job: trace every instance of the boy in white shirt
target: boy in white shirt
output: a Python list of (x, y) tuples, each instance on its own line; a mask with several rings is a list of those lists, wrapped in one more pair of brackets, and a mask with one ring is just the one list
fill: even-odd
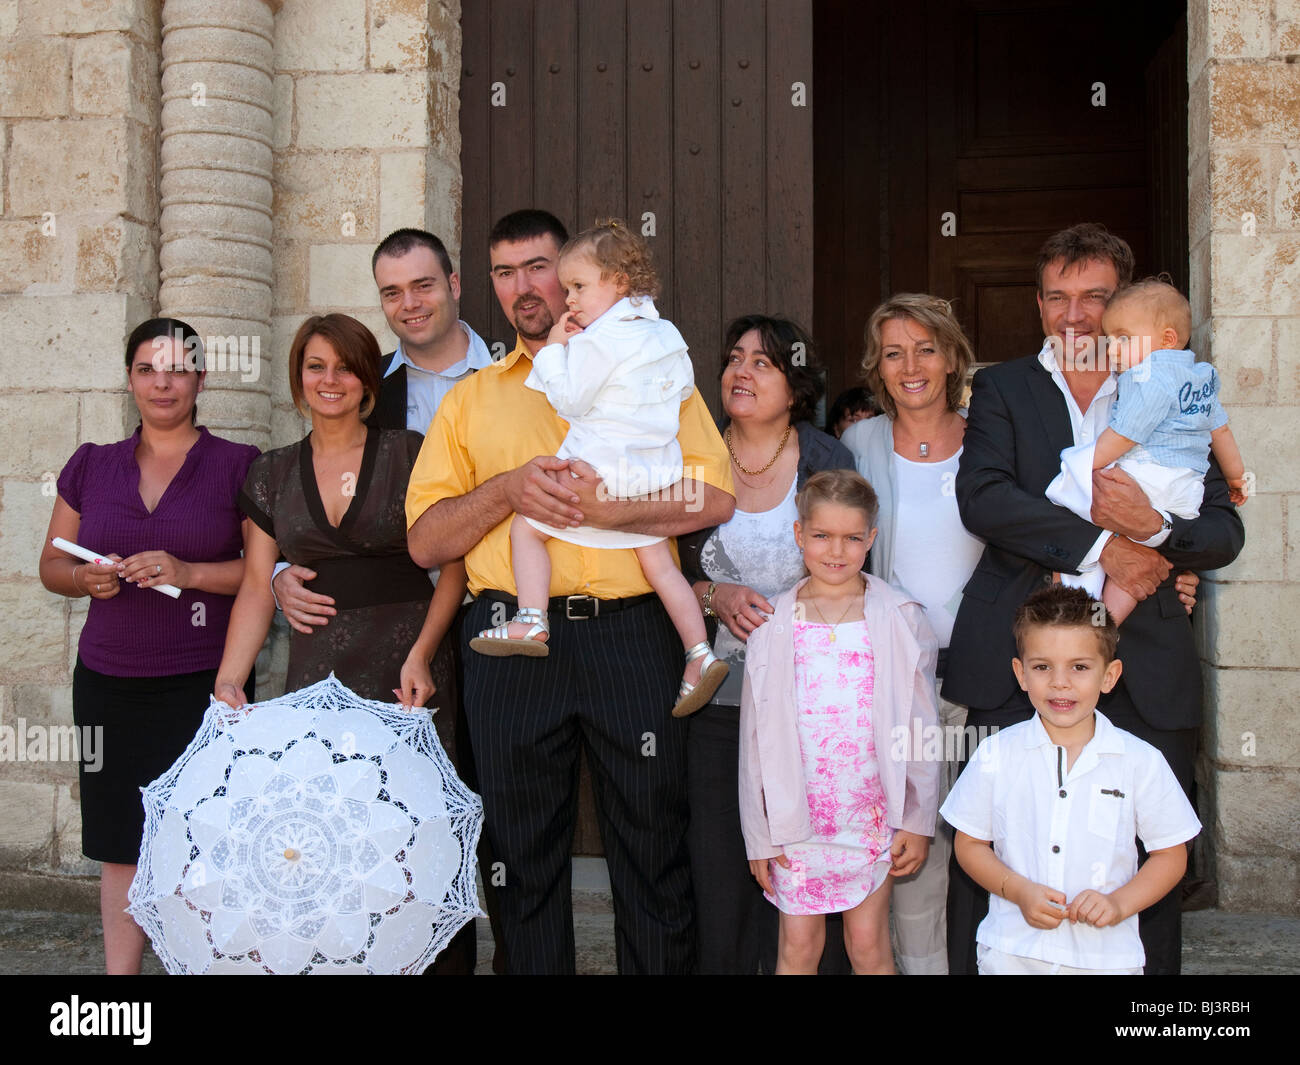
[[(956, 829), (955, 854), (964, 871), (990, 892), (989, 913), (976, 932), (979, 974), (1141, 974), (1145, 957), (1138, 930), (1138, 912), (1160, 900), (1179, 883), (1186, 866), (1186, 844), (1202, 827), (1163, 756), (1154, 747), (1113, 725), (1095, 709), (1100, 693), (1112, 690), (1123, 668), (1115, 653), (1119, 633), (1106, 608), (1082, 590), (1056, 585), (1030, 595), (1013, 622), (1018, 654), (1011, 664), (1037, 715), (984, 739), (939, 812)], [(1149, 857), (1139, 869), (1135, 836), (1141, 838)]]

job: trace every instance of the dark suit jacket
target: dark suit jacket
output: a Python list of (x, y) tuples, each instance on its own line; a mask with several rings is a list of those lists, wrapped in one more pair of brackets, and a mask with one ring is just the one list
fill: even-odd
[(407, 410), (406, 365), (401, 365), (389, 378), (384, 376), (396, 355), (395, 351), (382, 356), (380, 365), (381, 387), (378, 401), (374, 409), (365, 421), (368, 426), (384, 429), (407, 429)]
[[(976, 375), (955, 494), (966, 529), (988, 542), (980, 561), (964, 588), (950, 646), (943, 691), (945, 698), (979, 709), (995, 709), (1006, 703), (1018, 688), (1010, 663), (1016, 652), (1011, 627), (1015, 610), (1033, 590), (1051, 581), (1052, 571), (1074, 572), (1103, 530), (1046, 500), (1043, 492), (1060, 468), (1060, 451), (1074, 443), (1066, 400), (1035, 355), (980, 370)], [(1119, 655), (1124, 665), (1121, 681), (1142, 719), (1156, 729), (1196, 728), (1201, 720), (1201, 673), (1190, 622), (1174, 588), (1174, 578), (1181, 569), (1213, 570), (1232, 562), (1244, 544), (1244, 529), (1219, 468), (1212, 462), (1198, 519), (1172, 518), (1173, 530), (1160, 551), (1175, 567), (1156, 594), (1139, 603), (1120, 629)]]

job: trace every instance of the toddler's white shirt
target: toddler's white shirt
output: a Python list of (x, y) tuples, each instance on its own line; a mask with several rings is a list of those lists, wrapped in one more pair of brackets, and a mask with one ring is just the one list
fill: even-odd
[[(1004, 729), (982, 741), (939, 812), (953, 827), (977, 839), (990, 840), (999, 859), (1017, 874), (1065, 893), (1067, 904), (1087, 888), (1108, 894), (1130, 881), (1138, 870), (1136, 836), (1150, 852), (1186, 842), (1200, 832), (1201, 824), (1162, 754), (1150, 744), (1117, 727), (1097, 711), (1094, 736), (1067, 772), (1064, 749), (1054, 745), (1036, 713), (1030, 720)], [(991, 891), (989, 913), (977, 930), (977, 942), (1010, 954), (1087, 969), (1116, 969), (1143, 966), (1145, 959), (1135, 914), (1114, 927), (1100, 928), (1064, 920), (1055, 929), (1041, 930), (1030, 927), (1016, 905)]]

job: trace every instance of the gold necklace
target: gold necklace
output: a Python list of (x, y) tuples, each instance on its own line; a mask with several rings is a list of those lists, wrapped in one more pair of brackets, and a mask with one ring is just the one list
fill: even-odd
[(836, 623), (830, 623), (822, 612), (815, 598), (810, 599), (810, 600), (819, 617), (823, 623), (829, 625), (831, 629), (830, 638), (830, 642), (836, 642), (836, 629), (838, 625), (843, 622), (847, 615), (853, 608), (855, 604), (855, 600), (851, 599), (848, 606)]
[(765, 472), (773, 466), (782, 453), (791, 432), (792, 425), (788, 424), (780, 444), (772, 458), (763, 466), (756, 470), (750, 470), (743, 465), (738, 458), (732, 444), (731, 427), (728, 426), (724, 436), (732, 461), (741, 472), (751, 477), (759, 475)]

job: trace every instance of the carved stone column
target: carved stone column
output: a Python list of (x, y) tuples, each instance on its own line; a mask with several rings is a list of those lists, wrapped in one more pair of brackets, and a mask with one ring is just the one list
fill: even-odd
[(226, 435), (265, 447), (269, 444), (272, 196), (273, 45), (275, 0), (164, 0), (162, 30), (160, 314), (185, 319), (204, 337), (209, 375), (200, 401), (201, 421)]

